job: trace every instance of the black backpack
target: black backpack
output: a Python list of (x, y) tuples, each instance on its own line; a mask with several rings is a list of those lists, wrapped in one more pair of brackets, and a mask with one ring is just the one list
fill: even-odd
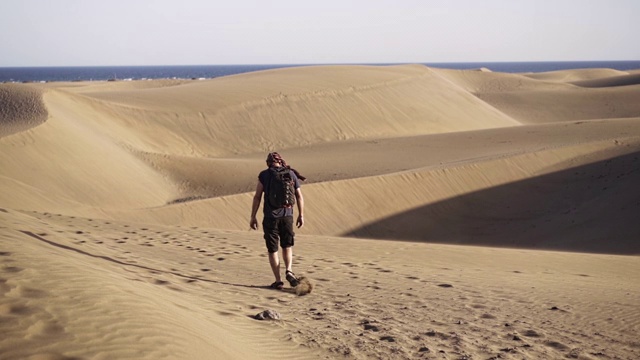
[(292, 177), (290, 169), (286, 167), (269, 167), (270, 177), (267, 200), (272, 208), (276, 209), (293, 206), (295, 203), (295, 192), (294, 181)]

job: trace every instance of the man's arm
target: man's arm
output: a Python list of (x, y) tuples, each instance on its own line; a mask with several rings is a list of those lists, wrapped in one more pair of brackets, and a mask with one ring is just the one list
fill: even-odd
[(304, 212), (304, 199), (300, 188), (295, 189), (296, 202), (298, 210), (298, 215), (299, 213), (296, 223), (297, 227), (300, 228), (304, 225), (304, 220), (303, 216)]
[(262, 194), (264, 190), (262, 183), (258, 181), (253, 199), (251, 216), (250, 223), (250, 228), (256, 230), (258, 229), (258, 222), (256, 217), (259, 209), (262, 197)]

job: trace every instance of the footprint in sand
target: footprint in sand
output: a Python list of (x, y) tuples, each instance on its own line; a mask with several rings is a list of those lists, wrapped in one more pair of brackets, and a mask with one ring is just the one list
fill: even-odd
[(371, 324), (368, 320), (366, 320), (362, 322), (363, 327), (365, 331), (369, 331), (378, 332), (380, 331), (379, 327), (376, 325)]
[(24, 270), (24, 269), (19, 267), (13, 266), (8, 266), (3, 268), (2, 267), (2, 272), (11, 273), (18, 273)]
[(539, 333), (534, 330), (527, 330), (521, 335), (528, 337), (538, 338), (543, 337), (543, 335)]
[(0, 278), (0, 296), (5, 296), (3, 295), (9, 292), (9, 291), (13, 289), (13, 287), (8, 284), (7, 285), (7, 280), (3, 278)]
[(423, 334), (429, 337), (432, 337), (437, 338), (443, 340), (447, 340), (451, 337), (450, 336), (444, 333), (439, 332), (432, 330), (430, 330)]
[(543, 343), (545, 345), (552, 348), (562, 351), (568, 350), (569, 348), (569, 347), (559, 342), (555, 341), (547, 341)]
[(36, 336), (38, 337), (43, 336), (47, 337), (52, 336), (59, 336), (65, 334), (65, 328), (61, 326), (55, 322), (51, 321), (39, 320), (34, 324), (30, 326), (27, 332), (30, 336)]
[(359, 267), (357, 266), (359, 265), (348, 262), (344, 262), (346, 263), (342, 263), (342, 265), (350, 267)]
[(24, 315), (28, 315), (34, 313), (35, 311), (29, 307), (22, 304), (17, 304), (4, 304), (0, 305), (0, 315), (3, 316), (20, 315), (20, 316)]

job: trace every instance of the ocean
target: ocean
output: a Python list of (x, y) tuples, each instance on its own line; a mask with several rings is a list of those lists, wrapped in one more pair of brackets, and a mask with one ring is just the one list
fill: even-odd
[[(179, 66), (111, 66), (89, 67), (0, 67), (0, 82), (42, 82), (65, 81), (98, 81), (121, 80), (162, 79), (204, 79), (270, 69), (299, 66), (308, 66), (312, 64), (298, 65), (293, 64), (289, 65), (201, 65)], [(496, 72), (516, 73), (541, 72), (583, 68), (609, 68), (623, 71), (628, 70), (640, 69), (640, 61), (583, 61), (579, 62), (488, 62), (444, 63), (423, 63), (423, 65), (439, 68), (458, 69), (475, 69), (483, 67)], [(396, 64), (361, 64), (365, 65), (398, 65)]]

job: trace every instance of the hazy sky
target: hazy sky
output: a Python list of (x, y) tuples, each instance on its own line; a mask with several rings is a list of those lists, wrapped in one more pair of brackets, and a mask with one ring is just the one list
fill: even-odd
[(640, 60), (640, 0), (325, 0), (319, 1), (289, 0), (0, 0), (0, 66), (157, 65), (238, 64), (396, 63), (518, 61)]

